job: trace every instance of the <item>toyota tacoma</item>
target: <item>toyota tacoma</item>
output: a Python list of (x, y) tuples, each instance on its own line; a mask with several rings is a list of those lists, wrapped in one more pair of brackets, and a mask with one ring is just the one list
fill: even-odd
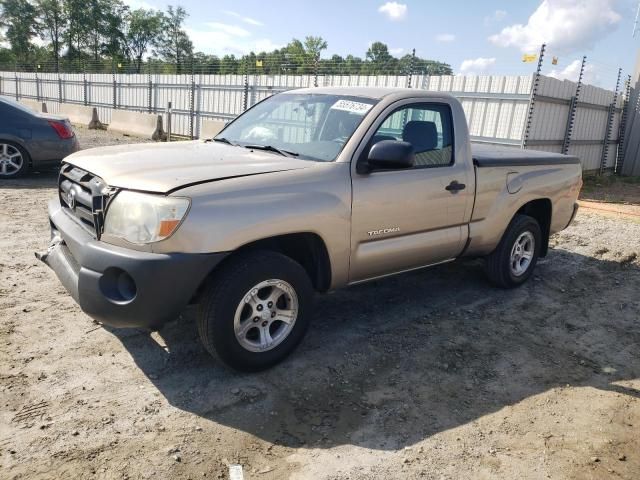
[(471, 144), (463, 108), (455, 98), (444, 93), (405, 89), (357, 88), (316, 88), (288, 91), (267, 98), (233, 120), (212, 140), (105, 147), (77, 152), (64, 159), (59, 176), (58, 195), (48, 204), (52, 236), (48, 251), (37, 256), (49, 265), (82, 309), (97, 321), (116, 327), (159, 328), (191, 303), (199, 303), (198, 328), (204, 347), (237, 370), (265, 369), (287, 356), (301, 340), (311, 320), (313, 294), (464, 257), (484, 257), (489, 281), (502, 288), (518, 287), (531, 276), (538, 258), (547, 254), (550, 235), (567, 227), (576, 213), (576, 201), (583, 181), (578, 157), (513, 148)]

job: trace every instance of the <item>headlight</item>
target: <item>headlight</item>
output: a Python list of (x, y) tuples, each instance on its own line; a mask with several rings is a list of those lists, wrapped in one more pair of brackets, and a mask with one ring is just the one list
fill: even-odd
[(189, 208), (190, 201), (186, 198), (164, 196), (126, 191), (121, 191), (109, 204), (105, 220), (104, 233), (122, 238), (132, 243), (143, 244), (160, 241), (170, 236), (176, 229)]

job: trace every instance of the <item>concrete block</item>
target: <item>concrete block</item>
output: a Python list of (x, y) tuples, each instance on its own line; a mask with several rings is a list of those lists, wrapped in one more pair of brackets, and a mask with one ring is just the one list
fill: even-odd
[(104, 125), (99, 121), (98, 117), (97, 108), (89, 106), (61, 103), (59, 107), (59, 114), (68, 118), (72, 124), (84, 126), (90, 129), (105, 129)]
[(47, 112), (46, 105), (45, 103), (30, 99), (20, 99), (19, 102), (20, 103), (25, 106), (38, 113)]
[(204, 139), (210, 139), (214, 137), (226, 126), (226, 122), (218, 120), (213, 120), (203, 119), (201, 123), (200, 134), (199, 138)]
[(162, 116), (160, 115), (130, 111), (122, 110), (113, 110), (111, 122), (108, 127), (108, 130), (117, 132), (132, 136), (137, 136), (145, 138), (149, 138), (158, 141), (162, 141), (166, 140), (166, 135), (163, 129)]

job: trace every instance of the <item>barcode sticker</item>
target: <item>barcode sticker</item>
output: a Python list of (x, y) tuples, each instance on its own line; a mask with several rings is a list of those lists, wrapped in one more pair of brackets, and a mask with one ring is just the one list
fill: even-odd
[(331, 109), (345, 111), (362, 115), (366, 113), (371, 109), (372, 105), (370, 104), (354, 101), (341, 99), (339, 100), (331, 106)]

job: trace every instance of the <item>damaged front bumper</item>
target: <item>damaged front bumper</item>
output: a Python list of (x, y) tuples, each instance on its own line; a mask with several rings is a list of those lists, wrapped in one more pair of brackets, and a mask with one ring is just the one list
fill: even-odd
[(116, 327), (142, 327), (156, 329), (166, 322), (175, 318), (185, 308), (209, 273), (227, 255), (223, 253), (209, 254), (190, 254), (182, 253), (160, 254), (137, 251), (111, 245), (97, 240), (63, 211), (58, 198), (49, 202), (49, 215), (51, 227), (51, 242), (46, 252), (35, 255), (54, 270), (64, 287), (85, 312), (98, 321)]

